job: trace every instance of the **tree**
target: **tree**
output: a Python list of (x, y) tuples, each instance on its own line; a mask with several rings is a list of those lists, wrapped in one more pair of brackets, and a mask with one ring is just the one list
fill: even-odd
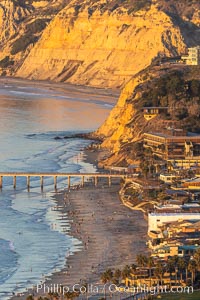
[[(178, 260), (177, 265), (180, 272), (181, 279), (181, 283), (183, 280), (183, 272), (186, 268), (187, 267), (187, 263), (185, 259), (181, 257), (179, 257)], [(187, 279), (186, 280), (187, 282)]]
[(112, 280), (113, 278), (113, 273), (111, 269), (106, 270), (104, 273), (101, 274), (101, 280), (104, 284)]
[(116, 269), (114, 273), (114, 281), (116, 281), (112, 283), (117, 283), (115, 284), (119, 283), (119, 281), (122, 275), (122, 273), (120, 269)]
[(66, 293), (65, 292), (64, 296), (66, 299), (73, 300), (71, 299), (76, 298), (80, 295), (79, 294), (78, 292), (70, 292), (70, 291)]
[(131, 272), (131, 270), (130, 266), (126, 265), (122, 271), (122, 278), (125, 279), (125, 278), (130, 276)]
[(156, 266), (155, 271), (154, 271), (156, 276), (158, 276), (160, 278), (161, 284), (162, 285), (164, 270), (163, 266), (159, 261)]
[(200, 92), (200, 82), (197, 80), (192, 80), (189, 84), (189, 91), (192, 97), (199, 96)]
[(195, 280), (195, 276), (196, 278), (195, 274), (196, 276), (197, 265), (195, 260), (190, 260), (189, 264), (188, 265), (188, 270), (191, 272), (192, 276), (192, 286), (194, 282)]
[(194, 255), (194, 259), (197, 265), (198, 272), (200, 269), (200, 248), (198, 248), (195, 253)]
[(147, 265), (148, 258), (144, 255), (143, 254), (139, 254), (136, 256), (136, 260), (138, 265), (143, 267)]
[(171, 285), (171, 281), (172, 273), (174, 270), (174, 263), (172, 259), (170, 257), (167, 262), (166, 269), (170, 274), (170, 287)]
[(32, 295), (28, 295), (30, 296), (27, 296), (26, 300), (34, 300), (33, 296)]
[(147, 262), (147, 266), (149, 269), (150, 284), (150, 288), (151, 287), (151, 283), (152, 273), (152, 268), (154, 265), (154, 261), (152, 257), (148, 257)]

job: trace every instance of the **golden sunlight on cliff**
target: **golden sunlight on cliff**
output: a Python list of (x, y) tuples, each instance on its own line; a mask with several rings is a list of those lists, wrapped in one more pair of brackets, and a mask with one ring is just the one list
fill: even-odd
[[(128, 142), (129, 139), (133, 140), (133, 133), (132, 129), (128, 128), (126, 125), (133, 119), (135, 112), (134, 108), (132, 104), (128, 104), (127, 100), (133, 95), (134, 90), (137, 85), (143, 82), (141, 76), (131, 79), (126, 85), (123, 89), (117, 104), (112, 110), (109, 116), (101, 127), (97, 130), (96, 134), (99, 136), (106, 137), (105, 141), (102, 143), (102, 147), (110, 148), (114, 152), (119, 151), (122, 143)], [(137, 99), (137, 95), (135, 95), (135, 100)]]
[(17, 76), (26, 77), (33, 79), (49, 79), (59, 81), (66, 81), (77, 84), (85, 84), (95, 86), (101, 86), (114, 87), (121, 86), (129, 80), (132, 75), (145, 68), (158, 53), (164, 53), (168, 55), (177, 54), (185, 51), (185, 45), (179, 28), (174, 26), (170, 18), (164, 12), (160, 11), (153, 4), (149, 11), (141, 11), (134, 14), (136, 15), (128, 15), (125, 9), (121, 9), (119, 14), (118, 9), (111, 13), (105, 12), (102, 16), (98, 9), (90, 17), (88, 14), (88, 8), (76, 15), (74, 7), (69, 5), (61, 11), (49, 25), (44, 32), (42, 36), (30, 52), (24, 63), (17, 73)]

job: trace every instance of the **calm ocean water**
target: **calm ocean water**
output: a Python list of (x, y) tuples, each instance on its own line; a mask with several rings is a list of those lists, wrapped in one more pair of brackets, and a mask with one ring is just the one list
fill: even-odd
[[(62, 136), (79, 131), (96, 129), (107, 116), (112, 105), (105, 97), (103, 102), (93, 94), (88, 98), (86, 94), (71, 94), (59, 89), (52, 89), (34, 84), (26, 84), (22, 81), (15, 82), (14, 81), (0, 82), (0, 171), (67, 172), (80, 172), (84, 171), (95, 172), (95, 167), (82, 161), (82, 149), (90, 142), (78, 139), (66, 139), (54, 140), (55, 136)], [(39, 178), (32, 178), (30, 193), (26, 189), (26, 178), (17, 178), (17, 188), (14, 192), (12, 185), (12, 178), (3, 180), (3, 189), (0, 193), (0, 300), (9, 299), (12, 294), (20, 292), (38, 283), (53, 272), (60, 269), (64, 266), (65, 258), (71, 251), (78, 251), (81, 247), (80, 241), (70, 237), (63, 232), (63, 228), (69, 228), (68, 222), (62, 220), (61, 212), (54, 210), (55, 203), (52, 197), (53, 193), (53, 179), (44, 178), (44, 192), (41, 194)], [(64, 188), (67, 181), (58, 181), (58, 189)]]

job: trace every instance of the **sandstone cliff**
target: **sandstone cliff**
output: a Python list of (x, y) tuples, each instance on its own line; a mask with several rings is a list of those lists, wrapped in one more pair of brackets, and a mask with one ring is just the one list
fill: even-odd
[[(14, 0), (7, 0), (7, 9), (11, 20), (8, 26), (12, 38), (6, 36), (5, 21), (2, 25), (2, 40), (4, 48), (0, 56), (1, 61), (7, 57), (3, 64), (2, 74), (13, 75), (33, 79), (44, 79), (105, 87), (121, 87), (135, 74), (149, 65), (155, 56), (174, 56), (186, 52), (187, 45), (194, 45), (199, 42), (198, 29), (198, 1), (193, 1), (192, 6), (188, 8), (188, 0), (183, 0), (184, 4), (179, 7), (177, 3), (172, 5), (173, 1), (157, 0), (152, 1), (148, 0), (138, 1), (115, 0), (109, 1), (104, 0), (94, 1), (81, 1), (77, 0), (67, 1), (60, 0), (60, 4), (56, 6), (55, 1), (26, 1), (19, 7)], [(5, 8), (2, 1), (2, 13), (5, 17)], [(12, 10), (8, 3), (12, 3)], [(18, 17), (15, 21), (14, 14)]]
[[(111, 111), (109, 116), (105, 122), (94, 134), (103, 140), (102, 147), (111, 150), (110, 157), (102, 163), (107, 166), (111, 164), (120, 165), (126, 165), (137, 161), (138, 148), (138, 144), (142, 139), (144, 132), (161, 132), (170, 126), (200, 133), (199, 117), (200, 115), (200, 66), (194, 66), (190, 67), (183, 65), (165, 63), (163, 64), (149, 67), (135, 75), (125, 86), (121, 93), (117, 104)], [(160, 113), (151, 120), (146, 120), (142, 109), (149, 106), (167, 107), (167, 110)]]

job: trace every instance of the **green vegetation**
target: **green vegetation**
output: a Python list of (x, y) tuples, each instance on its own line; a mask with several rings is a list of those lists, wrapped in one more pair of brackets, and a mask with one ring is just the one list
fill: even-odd
[(36, 20), (31, 23), (30, 23), (26, 26), (26, 30), (29, 35), (35, 34), (41, 32), (45, 28), (47, 24), (47, 20), (42, 19), (38, 19)]
[[(188, 131), (193, 132), (200, 133), (200, 126), (199, 122), (200, 110), (200, 79), (186, 78), (184, 72), (177, 70), (173, 71), (169, 71), (167, 72), (159, 78), (147, 81), (146, 87), (144, 86), (142, 90), (142, 95), (136, 106), (137, 109), (140, 110), (144, 107), (168, 107), (168, 109), (160, 112), (160, 116), (164, 119), (169, 120), (181, 121), (182, 127)], [(138, 91), (140, 91), (142, 87), (137, 87)], [(146, 79), (149, 77), (145, 77)]]
[(27, 296), (26, 300), (34, 300), (33, 296), (32, 295), (28, 295), (30, 296)]
[(13, 3), (17, 6), (25, 7), (26, 5), (26, 0), (12, 0)]
[(166, 275), (168, 278), (168, 288), (172, 286), (172, 283), (177, 282), (183, 281), (189, 286), (197, 286), (199, 278), (200, 262), (200, 249), (196, 250), (196, 251), (192, 260), (188, 257), (182, 257), (174, 256), (168, 257), (168, 259), (164, 261), (148, 256), (144, 254), (138, 254), (136, 257), (136, 263), (138, 264), (126, 265), (122, 270), (118, 269), (114, 270), (110, 269), (106, 270), (101, 276), (101, 280), (104, 284), (108, 282), (112, 283), (116, 282), (121, 283), (119, 282), (128, 278), (131, 279), (133, 274), (137, 274), (137, 279), (133, 280), (136, 287), (139, 282), (140, 285), (140, 275), (142, 279), (144, 274), (140, 270), (146, 270), (146, 280), (151, 279), (156, 277), (161, 285), (166, 283), (165, 282)]
[(29, 34), (25, 34), (25, 35), (21, 37), (14, 42), (11, 50), (11, 54), (14, 55), (18, 53), (19, 52), (26, 50), (26, 49), (30, 44), (34, 44), (37, 40), (38, 38), (34, 36), (30, 36)]
[(11, 58), (8, 56), (7, 56), (1, 60), (0, 63), (0, 67), (2, 68), (6, 68), (13, 65), (14, 63), (14, 61), (9, 59)]
[[(161, 298), (163, 300), (170, 300), (168, 299), (173, 300), (199, 300), (200, 298), (200, 292), (198, 291), (196, 292), (195, 292), (191, 294), (186, 293), (178, 294), (170, 294), (170, 296), (168, 295), (162, 295)], [(154, 299), (156, 299), (155, 297)]]
[(147, 9), (150, 7), (151, 1), (145, 0), (142, 0), (134, 2), (132, 7), (130, 8), (128, 12), (129, 14), (133, 12), (136, 12), (140, 10)]

